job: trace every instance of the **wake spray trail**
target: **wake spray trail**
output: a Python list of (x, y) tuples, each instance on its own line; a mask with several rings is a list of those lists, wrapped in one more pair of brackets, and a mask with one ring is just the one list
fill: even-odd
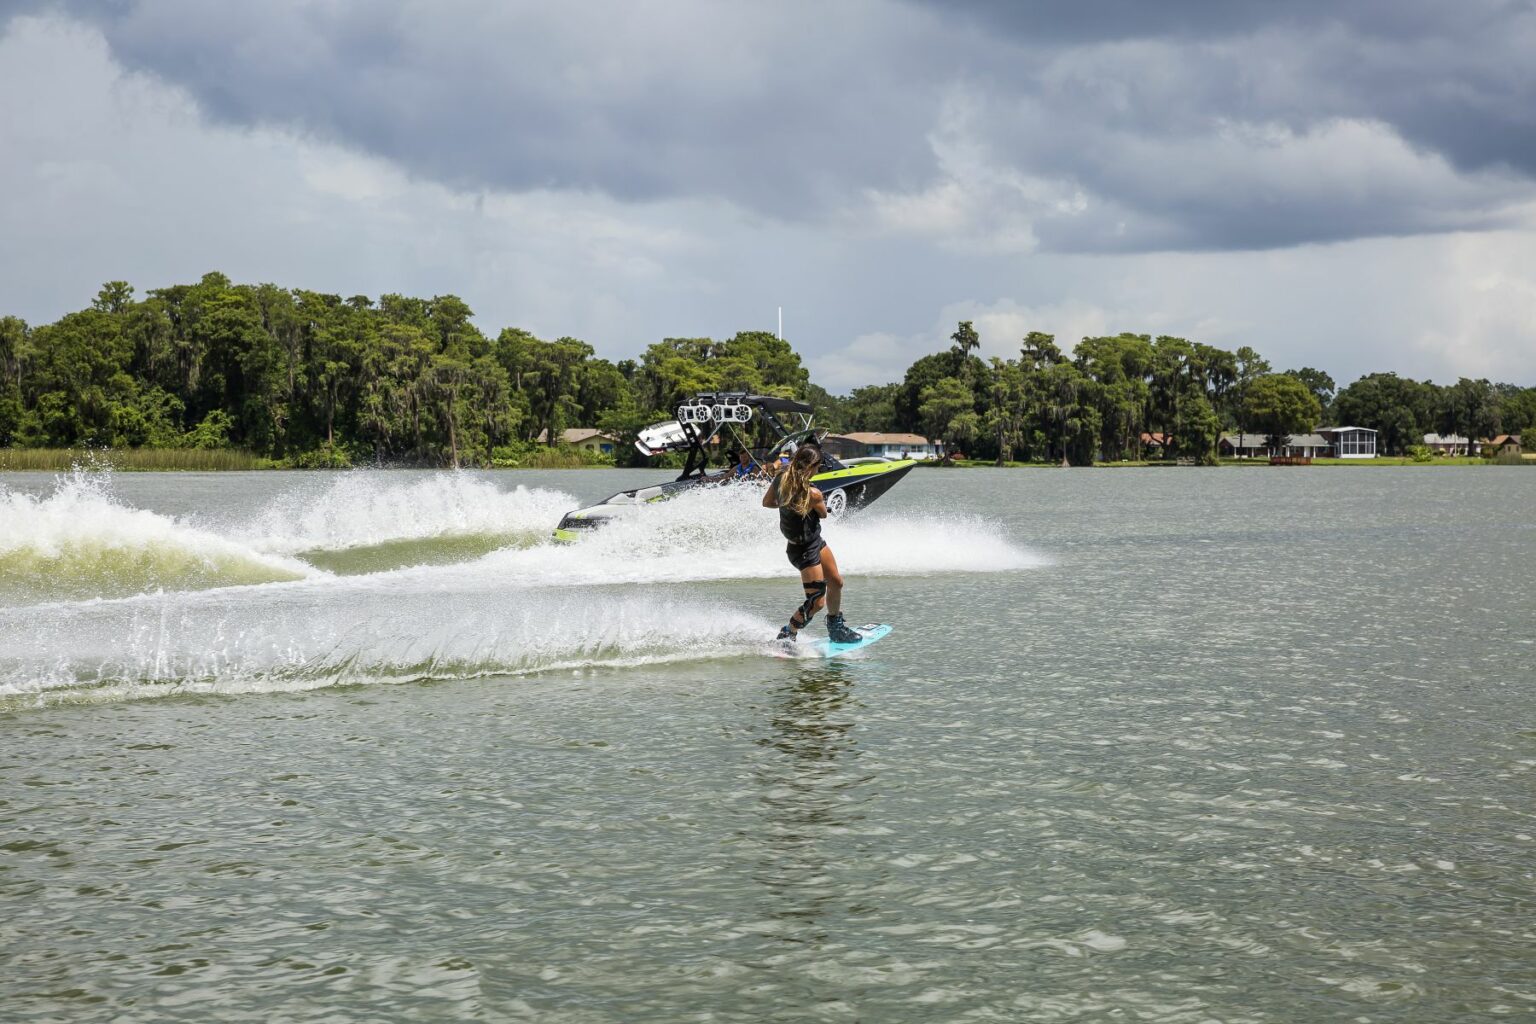
[(767, 621), (732, 608), (650, 594), (490, 592), (463, 593), (380, 585), (362, 580), (331, 579), (322, 585), (151, 595), (128, 601), (0, 610), (0, 708), (83, 700), (111, 700), (188, 693), (235, 693), (301, 690), (333, 685), (468, 678), (580, 667), (613, 666), (731, 656), (759, 651), (774, 628)]
[[(644, 584), (775, 578), (790, 574), (775, 514), (760, 507), (761, 493), (751, 488), (723, 487), (702, 490), (675, 500), (637, 507), (632, 515), (617, 519), (568, 545), (547, 544), (523, 550), (500, 550), (464, 568), (466, 574), (483, 575), (510, 586), (587, 586), (597, 584)], [(823, 532), (846, 576), (863, 576), (1009, 572), (1045, 565), (1044, 559), (1009, 542), (994, 523), (968, 516), (916, 516), (865, 511), (826, 522)]]
[(548, 537), (552, 524), (577, 501), (561, 491), (520, 486), (504, 491), (490, 481), (464, 472), (440, 472), (409, 477), (359, 470), (326, 479), (322, 488), (298, 487), (270, 501), (259, 513), (235, 528), (235, 535), (259, 550), (284, 554), (351, 551), (428, 541), (448, 542), (481, 537), (496, 546), (535, 542)]
[(60, 478), (51, 494), (40, 498), (0, 488), (0, 605), (96, 597), (116, 597), (156, 590), (184, 590), (304, 579), (317, 571), (294, 558), (259, 550), (172, 517), (124, 505), (112, 495), (109, 474), (79, 472)]

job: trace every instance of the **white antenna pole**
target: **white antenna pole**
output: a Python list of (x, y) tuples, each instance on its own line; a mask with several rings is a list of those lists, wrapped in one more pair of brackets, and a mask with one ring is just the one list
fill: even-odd
[(782, 340), (783, 325), (782, 306), (778, 306), (778, 327), (777, 336), (778, 340)]

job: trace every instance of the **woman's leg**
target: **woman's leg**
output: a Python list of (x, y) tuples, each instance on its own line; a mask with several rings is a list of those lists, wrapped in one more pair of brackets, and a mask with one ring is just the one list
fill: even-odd
[(844, 582), (833, 554), (830, 548), (823, 548), (821, 560), (827, 583), (827, 608), (828, 614), (827, 625), (829, 637), (836, 643), (855, 643), (862, 639), (861, 634), (847, 626), (841, 615), (841, 599)]
[(827, 586), (826, 595), (826, 608), (829, 615), (836, 616), (841, 612), (841, 596), (844, 582), (831, 548), (824, 545), (821, 554), (821, 566), (824, 571)]
[(819, 564), (801, 570), (800, 574), (806, 599), (790, 618), (789, 627), (791, 632), (796, 633), (803, 628), (826, 603), (825, 596), (827, 585), (824, 579), (823, 567)]

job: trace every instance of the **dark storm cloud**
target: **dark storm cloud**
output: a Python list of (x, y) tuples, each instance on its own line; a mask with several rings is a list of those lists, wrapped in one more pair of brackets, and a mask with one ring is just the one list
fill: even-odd
[[(995, 164), (989, 176), (1026, 184), (970, 195), (970, 206), (1002, 214), (1015, 205), (1042, 246), (1059, 251), (1262, 248), (1360, 237), (1481, 228), (1506, 222), (1508, 206), (1531, 196), (1536, 160), (1536, 15), (1525, 0), (1329, 2), (1325, 0), (1113, 0), (1036, 3), (871, 0), (777, 5), (438, 2), (220, 4), (197, 0), (62, 0), (63, 9), (99, 27), (119, 61), (186, 87), (213, 118), (241, 125), (270, 124), (342, 142), (459, 189), (587, 189), (630, 200), (717, 198), (779, 218), (812, 220), (857, 206), (867, 194), (919, 195), (960, 172), (939, 151), (946, 137)], [(945, 222), (934, 233), (978, 229)]]
[(1074, 44), (1144, 38), (1200, 39), (1247, 33), (1274, 26), (1315, 28), (1329, 24), (1345, 25), (1377, 35), (1420, 35), (1457, 20), (1459, 10), (1473, 15), (1506, 12), (1528, 6), (1525, 0), (1472, 0), (1454, 8), (1440, 0), (1154, 0), (1033, 0), (911, 0), (1031, 41)]
[[(1186, 60), (1205, 66), (1209, 86), (1223, 91), (1195, 110), (1216, 117), (1257, 104), (1269, 116), (1303, 120), (1327, 116), (1378, 118), (1396, 127), (1406, 138), (1442, 154), (1458, 167), (1477, 169), (1504, 164), (1528, 176), (1536, 175), (1536, 2), (1528, 0), (1306, 0), (1091, 0), (1087, 2), (1016, 3), (1005, 0), (912, 0), (924, 6), (981, 24), (1022, 48), (1039, 52), (1141, 40), (1164, 43)], [(1283, 96), (1256, 95), (1243, 67), (1224, 66), (1228, 55), (1238, 56), (1238, 64), (1261, 67), (1283, 61), (1295, 77), (1294, 90)]]
[(935, 77), (932, 61), (915, 39), (888, 37), (887, 61), (861, 61), (845, 47), (852, 38), (881, 47), (883, 37), (854, 18), (865, 7), (855, 2), (821, 15), (826, 32), (812, 31), (813, 6), (802, 6), (803, 20), (703, 1), (644, 6), (618, 0), (570, 6), (539, 3), (328, 3), (211, 4), (200, 0), (70, 0), (66, 7), (100, 27), (119, 60), (188, 88), (212, 116), (232, 123), (289, 125), (393, 159), (417, 174), (461, 188), (524, 189), (544, 187), (597, 190), (630, 200), (714, 195), (782, 216), (836, 201), (850, 181), (882, 184), (923, 174), (932, 164), (923, 135), (936, 103), (906, 83)]

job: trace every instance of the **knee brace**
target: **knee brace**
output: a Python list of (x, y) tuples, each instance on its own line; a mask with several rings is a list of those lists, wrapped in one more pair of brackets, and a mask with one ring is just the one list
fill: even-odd
[(802, 585), (807, 598), (801, 607), (801, 611), (807, 621), (814, 615), (817, 603), (824, 599), (828, 586), (824, 579), (807, 582)]
[(827, 588), (826, 580), (803, 582), (803, 589), (806, 595), (805, 601), (791, 616), (790, 624), (791, 628), (797, 631), (808, 623), (815, 613), (817, 603), (824, 598)]

